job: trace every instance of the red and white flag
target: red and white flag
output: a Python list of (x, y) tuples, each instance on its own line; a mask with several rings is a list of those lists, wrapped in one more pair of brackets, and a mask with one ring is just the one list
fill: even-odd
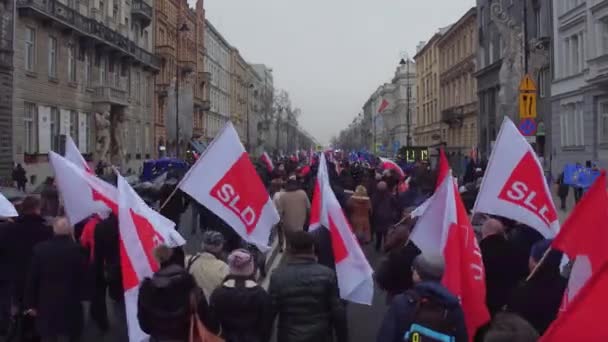
[(184, 177), (180, 185), (181, 189), (225, 221), (244, 239), (264, 251), (268, 249), (269, 236), (272, 228), (280, 219), (277, 211), (263, 183), (259, 177), (244, 148), (233, 125), (229, 121), (218, 135)]
[(405, 173), (398, 164), (397, 164), (393, 161), (389, 159), (380, 157), (382, 168), (385, 170), (389, 169), (397, 172), (401, 179), (405, 179)]
[(265, 152), (264, 151), (261, 157), (260, 157), (262, 161), (265, 165), (268, 171), (271, 172), (274, 170), (274, 166), (272, 160), (269, 155)]
[[(311, 229), (314, 221), (317, 221), (316, 228), (323, 226), (330, 231), (332, 249), (336, 266), (336, 271), (341, 298), (355, 303), (371, 305), (374, 291), (373, 271), (358, 242), (330, 185), (327, 173), (325, 156), (321, 155), (318, 175), (313, 198), (313, 207), (311, 211)], [(315, 215), (312, 210), (316, 211)]]
[(378, 109), (378, 113), (381, 113), (388, 108), (389, 104), (389, 102), (385, 99), (383, 98), (381, 103)]
[(567, 308), (580, 290), (594, 274), (608, 262), (608, 252), (606, 248), (608, 244), (608, 194), (606, 190), (606, 171), (602, 172), (565, 221), (560, 231), (552, 243), (552, 247), (565, 253), (569, 259), (574, 261), (570, 275), (567, 289), (565, 293), (562, 308)]
[(423, 254), (442, 256), (445, 261), (445, 271), (442, 281), (443, 285), (459, 298), (464, 312), (468, 335), (471, 340), (478, 328), (490, 320), (490, 316), (486, 305), (485, 270), (483, 264), (481, 252), (465, 208), (451, 176), (451, 171), (445, 176), (420, 217), (412, 234), (411, 239)]
[(93, 171), (88, 164), (84, 158), (73, 140), (70, 135), (66, 137), (65, 154), (65, 158), (76, 165), (84, 169), (90, 173), (93, 173)]
[(161, 243), (171, 248), (185, 245), (185, 240), (174, 228), (175, 224), (150, 208), (144, 202), (131, 187), (125, 179), (118, 175), (118, 211), (120, 242), (120, 256), (128, 331), (129, 341), (134, 342), (147, 341), (147, 336), (140, 328), (137, 316), (137, 304), (140, 284), (147, 277), (151, 277), (159, 267), (153, 255), (153, 249)]
[(546, 238), (553, 238), (559, 230), (559, 222), (557, 213), (550, 190), (545, 178), (543, 169), (533, 149), (508, 117), (505, 118), (497, 138), (495, 147), (490, 158), (473, 211), (477, 213), (485, 213), (509, 218), (529, 226), (535, 229)]
[(0, 217), (6, 218), (13, 217), (17, 217), (18, 213), (16, 209), (12, 203), (2, 194), (0, 192)]
[(544, 342), (579, 341), (608, 341), (608, 327), (604, 314), (608, 305), (608, 268), (608, 264), (604, 264), (604, 266), (596, 272), (588, 283), (583, 288), (567, 309), (550, 325), (548, 329), (539, 341)]
[[(115, 187), (100, 179), (85, 168), (86, 162), (84, 164), (78, 159), (82, 158), (79, 151), (73, 152), (67, 143), (66, 146), (66, 156), (65, 158), (53, 152), (49, 152), (49, 160), (55, 174), (55, 180), (62, 199), (66, 215), (71, 224), (75, 224), (85, 219), (94, 214), (98, 214), (104, 218), (111, 211), (112, 207), (111, 203), (116, 203), (117, 199), (117, 191)], [(76, 160), (75, 164), (72, 160)]]

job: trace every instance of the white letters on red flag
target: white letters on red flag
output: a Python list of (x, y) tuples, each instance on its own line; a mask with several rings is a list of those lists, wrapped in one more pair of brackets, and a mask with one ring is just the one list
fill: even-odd
[(564, 298), (563, 308), (567, 308), (580, 290), (594, 274), (608, 262), (608, 225), (608, 194), (606, 190), (606, 171), (602, 172), (565, 221), (560, 231), (552, 243), (552, 247), (565, 253), (574, 262), (570, 275), (567, 289)]
[(396, 171), (398, 175), (399, 175), (401, 179), (405, 179), (405, 174), (403, 170), (402, 170), (400, 166), (391, 160), (386, 158), (380, 158), (380, 159), (382, 163), (382, 168), (386, 170), (386, 169), (390, 169)]
[(128, 329), (129, 341), (134, 342), (147, 341), (147, 336), (140, 328), (137, 316), (137, 303), (140, 283), (147, 277), (151, 277), (158, 269), (158, 265), (153, 256), (153, 250), (157, 245), (162, 244), (172, 248), (185, 244), (185, 240), (174, 228), (174, 223), (148, 207), (130, 186), (125, 179), (118, 175), (118, 213), (119, 223), (121, 267), (123, 279), (123, 286), (125, 293), (125, 306)]
[[(66, 214), (71, 224), (75, 224), (96, 213), (104, 216), (116, 207), (117, 195), (117, 191), (115, 187), (98, 178), (94, 175), (86, 170), (84, 166), (77, 156), (68, 149), (69, 144), (66, 144), (66, 158), (62, 157), (54, 152), (49, 152), (49, 160), (53, 168), (55, 175), (55, 180), (63, 202)], [(67, 159), (68, 156), (78, 162), (75, 163)], [(82, 157), (76, 148), (76, 153)]]
[(245, 240), (256, 245), (262, 250), (267, 250), (271, 227), (279, 221), (279, 216), (273, 203), (239, 139), (236, 131), (231, 123), (227, 123), (218, 135), (188, 172), (180, 184), (180, 188), (221, 218), (227, 223)]
[(266, 152), (264, 152), (261, 157), (261, 159), (265, 165), (268, 171), (271, 172), (273, 171), (274, 167), (272, 160)]
[(474, 232), (459, 194), (449, 172), (443, 180), (420, 217), (410, 238), (420, 250), (425, 254), (442, 256), (445, 261), (445, 273), (442, 281), (443, 285), (459, 298), (464, 312), (468, 335), (471, 341), (478, 328), (491, 319), (485, 303), (486, 298), (485, 273), (481, 253)]
[(506, 217), (527, 225), (537, 230), (546, 238), (553, 238), (559, 230), (559, 223), (557, 214), (550, 190), (545, 178), (543, 169), (534, 151), (509, 118), (505, 117), (479, 191), (473, 212), (491, 214)]
[[(336, 271), (341, 298), (355, 303), (371, 305), (374, 291), (373, 272), (355, 236), (329, 183), (325, 157), (321, 155), (318, 175), (313, 198), (313, 210), (318, 210), (318, 216), (320, 222), (317, 226), (321, 225), (330, 230), (331, 244), (336, 267)], [(311, 210), (311, 228), (314, 217)], [(315, 203), (320, 207), (315, 209)]]

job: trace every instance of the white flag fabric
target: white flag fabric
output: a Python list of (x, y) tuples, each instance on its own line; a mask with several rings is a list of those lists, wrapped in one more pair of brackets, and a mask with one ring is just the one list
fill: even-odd
[(138, 342), (147, 341), (148, 337), (140, 328), (137, 316), (137, 304), (140, 284), (147, 277), (151, 277), (158, 269), (158, 265), (153, 256), (153, 249), (160, 244), (164, 244), (170, 247), (177, 247), (185, 244), (185, 240), (174, 228), (175, 224), (150, 208), (145, 203), (122, 176), (118, 175), (118, 209), (119, 229), (121, 248), (121, 267), (123, 278), (124, 297), (129, 339), (130, 342)]
[(265, 152), (262, 153), (261, 159), (264, 163), (268, 171), (271, 172), (273, 171), (274, 167), (272, 160), (269, 155)]
[(0, 192), (0, 217), (6, 218), (13, 217), (17, 217), (18, 213), (16, 209), (12, 203), (2, 194)]
[(70, 135), (66, 137), (65, 154), (65, 158), (76, 165), (84, 169), (90, 173), (94, 173), (84, 158)]
[(535, 229), (546, 238), (553, 238), (559, 230), (559, 222), (557, 213), (550, 190), (545, 178), (543, 168), (534, 151), (509, 118), (505, 117), (489, 161), (473, 211), (475, 213), (484, 213), (506, 217), (529, 226)]
[[(49, 159), (55, 174), (55, 180), (63, 202), (66, 214), (71, 224), (75, 224), (96, 213), (105, 216), (111, 211), (111, 207), (106, 200), (107, 199), (116, 204), (117, 199), (117, 191), (115, 187), (98, 178), (94, 175), (86, 170), (82, 164), (76, 164), (65, 158), (51, 151), (49, 153)], [(72, 160), (77, 159), (72, 154), (70, 158)], [(66, 147), (66, 157), (69, 155)]]
[(225, 221), (229, 225), (245, 240), (257, 246), (260, 250), (265, 251), (269, 249), (268, 244), (272, 227), (279, 222), (279, 215), (263, 183), (259, 177), (232, 124), (228, 122), (186, 175), (180, 184), (181, 189)]
[(328, 180), (327, 182), (324, 181), (329, 179), (326, 160), (324, 154), (321, 152), (320, 157), (316, 180), (315, 181), (311, 206), (309, 228), (309, 232), (319, 228), (323, 223), (321, 222), (328, 222), (327, 213), (327, 208), (322, 204), (324, 187), (331, 187)]
[[(320, 225), (326, 227), (330, 232), (332, 249), (336, 267), (336, 271), (341, 298), (355, 303), (371, 305), (374, 292), (373, 271), (356, 238), (329, 183), (329, 179), (327, 173), (325, 156), (321, 154), (317, 180), (319, 192), (315, 191), (313, 202), (322, 206), (318, 209)], [(311, 212), (311, 222), (314, 218)]]

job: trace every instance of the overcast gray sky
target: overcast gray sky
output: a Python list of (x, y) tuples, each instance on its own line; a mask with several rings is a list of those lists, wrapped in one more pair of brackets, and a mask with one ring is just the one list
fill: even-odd
[(305, 129), (323, 143), (327, 143), (331, 137), (347, 126), (362, 109), (363, 104), (379, 85), (391, 79), (402, 53), (406, 52), (413, 57), (418, 42), (429, 39), (438, 28), (454, 22), (475, 4), (475, 0), (205, 0), (206, 16), (230, 43), (237, 48), (248, 62), (265, 64), (274, 69), (275, 88), (286, 89), (290, 94), (293, 104), (303, 110), (299, 121)]

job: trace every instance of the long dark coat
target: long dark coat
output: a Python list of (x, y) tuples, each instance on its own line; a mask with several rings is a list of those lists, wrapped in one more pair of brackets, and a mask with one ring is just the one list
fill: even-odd
[(32, 262), (27, 284), (24, 303), (26, 308), (34, 308), (37, 312), (36, 324), (38, 332), (42, 337), (50, 337), (60, 335), (74, 336), (80, 332), (82, 327), (82, 309), (80, 305), (86, 260), (79, 245), (69, 236), (58, 236), (36, 246), (33, 253)]

